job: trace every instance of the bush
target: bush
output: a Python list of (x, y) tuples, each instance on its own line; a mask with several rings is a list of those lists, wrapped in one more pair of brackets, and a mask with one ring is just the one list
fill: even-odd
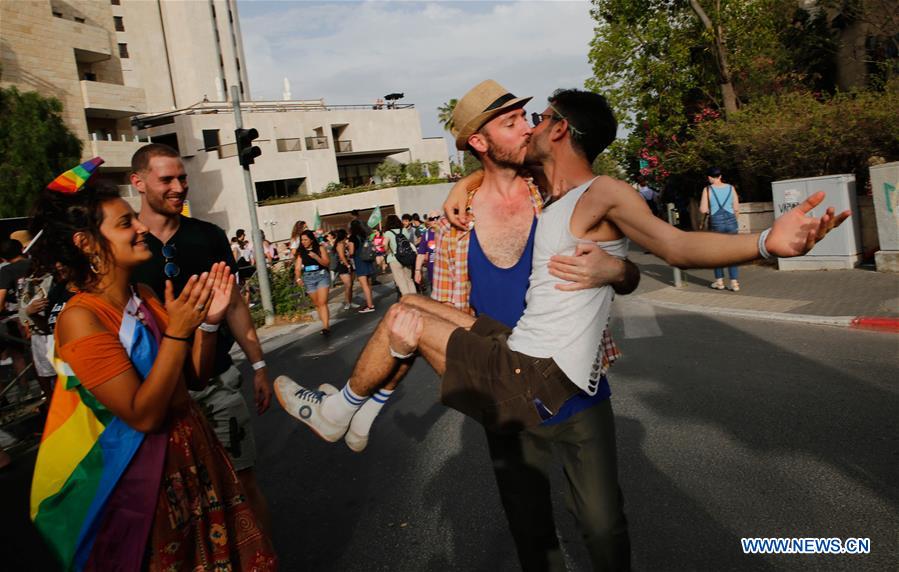
[[(272, 299), (275, 315), (287, 319), (294, 318), (307, 312), (312, 306), (310, 301), (305, 292), (303, 284), (295, 282), (293, 265), (289, 263), (282, 263), (269, 268), (269, 277), (272, 293)], [(259, 294), (258, 276), (254, 275), (248, 282), (252, 293), (251, 301), (255, 303), (251, 311), (256, 327), (261, 326), (265, 320), (265, 315)]]
[(347, 188), (343, 183), (338, 182), (334, 181), (336, 182), (331, 182), (324, 188), (323, 193), (337, 193)]
[(813, 93), (792, 93), (756, 101), (731, 116), (727, 122), (721, 119), (694, 124), (687, 140), (680, 144), (669, 147), (664, 162), (671, 174), (694, 177), (697, 182), (697, 191), (702, 187), (704, 169), (712, 165), (720, 166), (735, 184), (742, 185), (741, 194), (744, 200), (771, 200), (771, 181), (843, 173), (855, 173), (860, 190), (868, 175), (868, 159), (876, 155), (890, 161), (899, 157), (899, 89), (882, 92), (860, 92), (842, 93), (823, 99)]

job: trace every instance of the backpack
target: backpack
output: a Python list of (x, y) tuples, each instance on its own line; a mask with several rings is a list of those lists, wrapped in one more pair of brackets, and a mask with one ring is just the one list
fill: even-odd
[(359, 258), (361, 261), (370, 262), (375, 260), (375, 254), (372, 242), (367, 238), (365, 239), (358, 239), (361, 243), (359, 247)]
[(396, 250), (394, 254), (398, 262), (403, 266), (409, 268), (413, 268), (415, 265), (417, 254), (408, 240), (402, 232), (393, 231), (393, 234), (396, 240)]

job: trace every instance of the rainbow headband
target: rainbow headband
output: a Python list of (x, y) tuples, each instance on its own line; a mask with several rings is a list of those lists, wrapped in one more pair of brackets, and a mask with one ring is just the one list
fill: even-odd
[[(54, 191), (68, 194), (75, 193), (81, 190), (97, 169), (105, 161), (100, 157), (95, 157), (63, 173), (46, 186), (48, 189)], [(26, 254), (42, 235), (44, 229), (41, 229), (33, 238), (22, 252)]]
[(96, 170), (105, 161), (100, 157), (95, 157), (63, 173), (46, 186), (47, 188), (54, 191), (64, 193), (76, 193), (85, 185)]

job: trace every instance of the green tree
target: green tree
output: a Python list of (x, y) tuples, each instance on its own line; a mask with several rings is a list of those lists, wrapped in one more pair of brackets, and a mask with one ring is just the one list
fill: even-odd
[(424, 177), (424, 171), (425, 167), (423, 163), (419, 160), (414, 160), (406, 164), (405, 169), (406, 175), (412, 179), (420, 179)]
[(376, 167), (375, 174), (384, 182), (395, 183), (405, 178), (404, 166), (398, 162), (387, 159)]
[[(594, 76), (587, 81), (587, 88), (606, 95), (630, 135), (612, 151), (630, 176), (643, 175), (658, 186), (671, 174), (666, 161), (667, 150), (688, 136), (690, 126), (734, 113), (740, 105), (758, 98), (808, 87), (821, 75), (822, 62), (834, 60), (834, 42), (827, 27), (798, 7), (794, 0), (690, 0), (684, 3), (665, 0), (593, 0), (592, 16), (597, 25), (589, 56)], [(806, 50), (797, 50), (798, 42)]]
[(457, 99), (453, 98), (437, 108), (438, 114), (438, 119), (443, 127), (447, 131), (452, 131), (453, 125), (453, 113), (458, 101)]
[(430, 161), (426, 163), (428, 171), (429, 178), (436, 178), (440, 176), (440, 161)]
[(0, 88), (0, 198), (0, 217), (26, 216), (37, 194), (56, 176), (78, 164), (81, 154), (81, 143), (64, 124), (61, 117), (62, 105), (56, 98), (46, 98), (35, 92), (20, 92), (14, 87)]

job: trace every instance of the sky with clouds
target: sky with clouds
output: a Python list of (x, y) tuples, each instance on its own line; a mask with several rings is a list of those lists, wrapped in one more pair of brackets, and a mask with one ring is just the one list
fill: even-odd
[(329, 104), (368, 104), (393, 91), (406, 94), (401, 103), (414, 103), (420, 114), (424, 137), (446, 135), (437, 119), (437, 107), (452, 98), (458, 98), (482, 79), (493, 78), (518, 96), (533, 95), (536, 103), (529, 104), (528, 111), (542, 110), (546, 98), (556, 87), (581, 87), (592, 72), (586, 58), (594, 31), (587, 1), (425, 2), (383, 1), (356, 2), (336, 1), (329, 2), (252, 0), (237, 0), (252, 97), (256, 99), (281, 99), (283, 78), (289, 78), (293, 99), (323, 99)]

